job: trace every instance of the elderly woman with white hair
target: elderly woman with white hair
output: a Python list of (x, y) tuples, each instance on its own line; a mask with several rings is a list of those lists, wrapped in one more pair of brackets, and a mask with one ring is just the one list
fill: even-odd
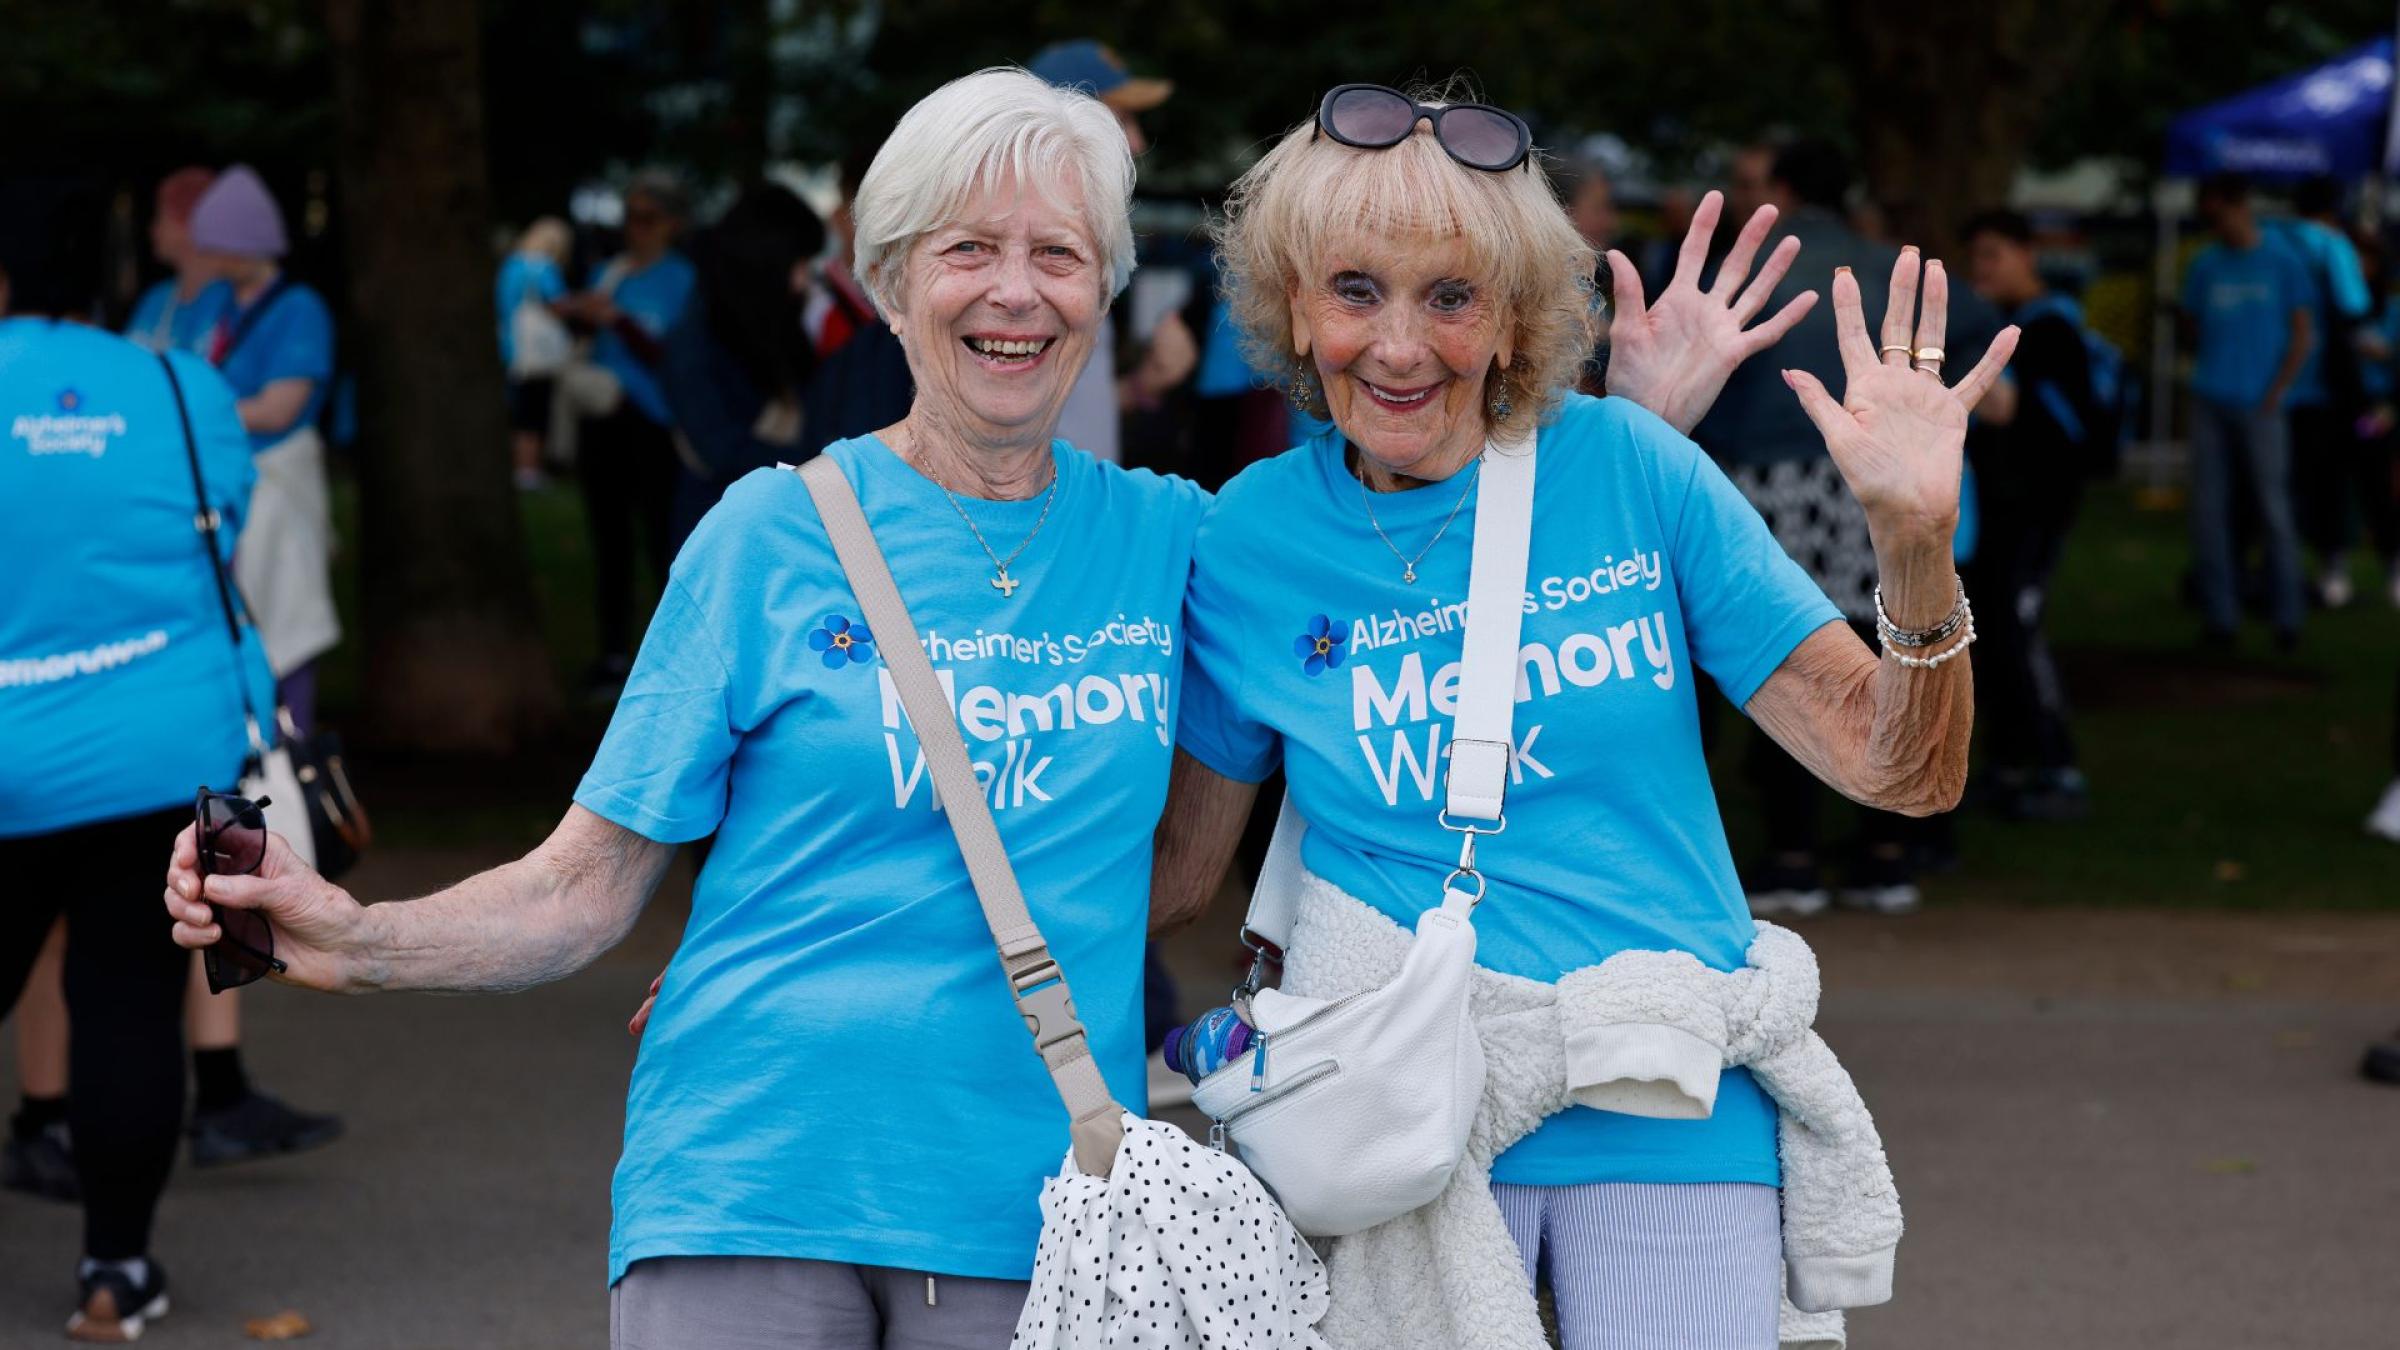
[[(1699, 671), (1824, 779), (1860, 801), (1916, 815), (1947, 809), (1963, 787), (1972, 707), (1962, 597), (1950, 561), (1967, 413), (2013, 347), (2013, 329), (1954, 390), (1938, 376), (1947, 289), (1939, 263), (1923, 266), (1924, 320), (1914, 323), (1919, 263), (1905, 254), (1878, 351), (1846, 271), (1832, 282), (1849, 372), (1842, 402), (1805, 374), (1786, 375), (1872, 523), (1889, 623), (1881, 657), (1866, 647), (1688, 435), (1732, 368), (1798, 318), (1792, 309), (1743, 334), (1792, 257), (1790, 240), (1743, 286), (1769, 225), (1754, 217), (1706, 293), (1697, 285), (1719, 204), (1711, 194), (1659, 305), (1647, 308), (1630, 261), (1610, 253), (1617, 303), (1611, 388), (1648, 404), (1574, 394), (1595, 260), (1540, 173), (1522, 120), (1487, 105), (1446, 106), (1377, 86), (1341, 86), (1236, 184), (1221, 233), (1230, 302), (1262, 368), (1286, 370), (1294, 398), (1334, 427), (1227, 484), (1202, 524), (1186, 611), (1189, 661), (1153, 905), (1164, 921), (1197, 912), (1215, 891), (1260, 781), (1280, 766), (1305, 833), (1306, 887), (1410, 928), (1463, 868), (1479, 866), (1489, 893), (1474, 917), (1478, 964), (1542, 983), (1634, 950), (1688, 953), (1718, 972), (1741, 968), (1754, 933), (1711, 790), (1694, 697)], [(1743, 1350), (1775, 1344), (1780, 1287), (1777, 1109), (1747, 1073), (1728, 1068), (1706, 1119), (1657, 1119), (1573, 1105), (1497, 1156), (1493, 1190), (1529, 1278), (1546, 1269), (1567, 1350), (1676, 1344)], [(1464, 861), (1444, 800), (1479, 497), (1486, 457), (1537, 437), (1504, 829)], [(1670, 367), (1651, 358), (1663, 326), (1725, 358)]]
[[(201, 876), (187, 831), (167, 894), (179, 942), (202, 947), (222, 936), (204, 900), (268, 915), (284, 980), (329, 991), (518, 989), (579, 970), (626, 934), (681, 843), (715, 834), (632, 1074), (609, 1258), (617, 1346), (993, 1347), (1007, 1343), (1034, 1259), (1040, 1184), (1066, 1150), (1069, 1123), (1006, 988), (925, 760), (801, 479), (763, 469), (737, 482), (681, 552), (603, 744), (554, 835), (526, 857), (419, 900), (365, 907), (272, 844), (257, 876)], [(1061, 406), (1132, 263), (1128, 143), (1104, 105), (1015, 71), (988, 71), (945, 85), (902, 118), (865, 177), (856, 205), (858, 270), (908, 353), (917, 397), (899, 424), (826, 449), (851, 483), (955, 705), (1007, 850), (1075, 993), (1100, 1071), (1118, 1101), (1145, 1101), (1140, 990), (1152, 830), (1166, 793), (1190, 548), (1206, 498), (1189, 483), (1102, 464), (1052, 437)]]

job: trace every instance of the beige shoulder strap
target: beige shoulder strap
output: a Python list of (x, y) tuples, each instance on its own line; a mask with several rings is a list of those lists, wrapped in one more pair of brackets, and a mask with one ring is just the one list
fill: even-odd
[(1122, 1136), (1121, 1107), (1113, 1100), (1094, 1060), (1065, 979), (1029, 913), (952, 712), (850, 483), (831, 456), (819, 455), (798, 471), (826, 526), (828, 534), (927, 761), (931, 781), (961, 850), (1015, 1002), (1068, 1110), (1077, 1164), (1089, 1175), (1107, 1176)]

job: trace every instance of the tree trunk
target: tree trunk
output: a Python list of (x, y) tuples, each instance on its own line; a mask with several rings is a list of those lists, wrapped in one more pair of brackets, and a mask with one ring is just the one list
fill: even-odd
[(1932, 3), (1927, 0), (1837, 0), (1835, 14), (1849, 71), (1866, 181), (1896, 240), (1922, 244), (1932, 256), (1954, 255), (1958, 228), (1975, 210), (2003, 205), (2051, 96), (2065, 83), (2114, 7), (2091, 0), (1982, 0), (1969, 4)]
[(490, 753), (510, 750), (552, 724), (560, 708), (554, 675), (541, 642), (509, 460), (491, 296), (490, 225), (481, 98), (479, 5), (473, 0), (325, 0), (339, 118), (338, 194), (345, 236), (360, 403), (366, 714), (372, 740), (412, 749)]

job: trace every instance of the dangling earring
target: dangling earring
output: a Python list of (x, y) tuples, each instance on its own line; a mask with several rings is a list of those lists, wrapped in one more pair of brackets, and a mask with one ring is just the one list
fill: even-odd
[(1498, 422), (1506, 420), (1514, 409), (1510, 394), (1510, 383), (1505, 367), (1495, 372), (1491, 379), (1492, 392), (1487, 403), (1487, 412), (1491, 421)]
[(1318, 410), (1324, 406), (1322, 390), (1313, 364), (1305, 354), (1295, 353), (1292, 359), (1291, 372), (1287, 394), (1292, 404), (1303, 413), (1318, 415)]

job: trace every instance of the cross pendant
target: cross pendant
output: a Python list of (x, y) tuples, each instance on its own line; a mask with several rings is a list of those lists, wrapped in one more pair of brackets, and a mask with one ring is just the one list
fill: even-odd
[(1013, 598), (1014, 591), (1022, 584), (1020, 580), (1012, 578), (1003, 571), (995, 576), (989, 583), (996, 589), (1001, 591), (1006, 598)]

